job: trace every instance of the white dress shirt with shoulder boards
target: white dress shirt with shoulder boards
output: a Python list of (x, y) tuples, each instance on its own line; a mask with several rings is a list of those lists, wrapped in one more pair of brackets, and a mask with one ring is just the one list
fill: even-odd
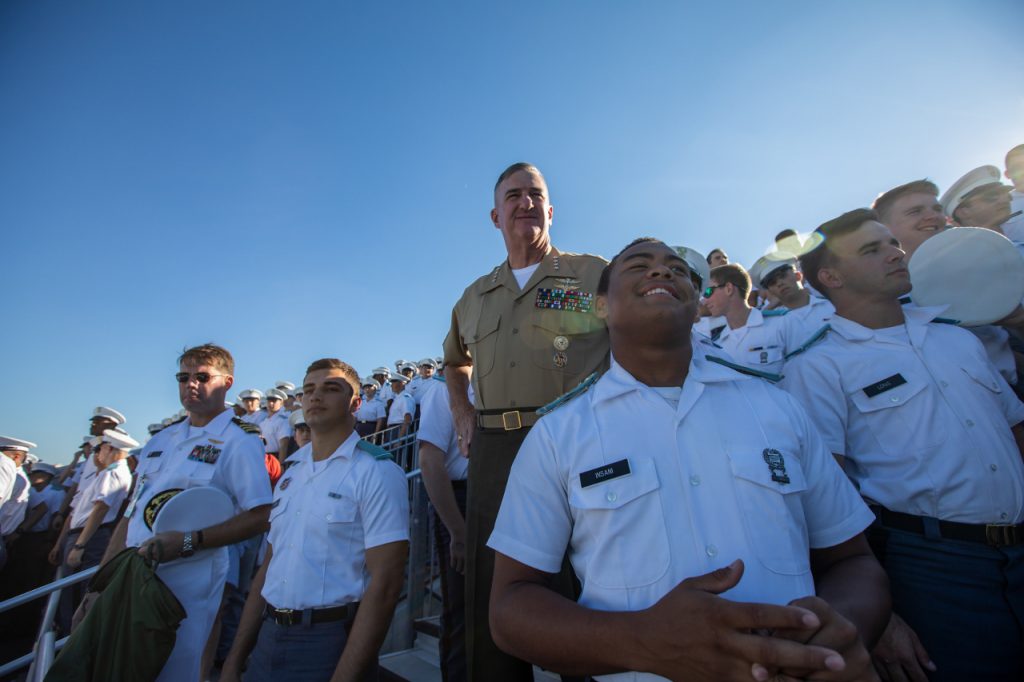
[(876, 331), (839, 316), (833, 318), (828, 336), (788, 362), (782, 386), (803, 403), (831, 451), (846, 458), (846, 471), (865, 498), (897, 512), (973, 524), (1024, 522), (1024, 464), (1010, 428), (1024, 420), (1024, 406), (989, 361), (980, 342), (972, 334), (953, 325), (931, 322), (943, 309), (904, 307), (905, 324)]

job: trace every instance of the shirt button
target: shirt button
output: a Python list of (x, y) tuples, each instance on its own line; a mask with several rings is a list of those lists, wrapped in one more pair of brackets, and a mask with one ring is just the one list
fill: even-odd
[(689, 480), (692, 486), (696, 486), (700, 485), (701, 481), (700, 477), (697, 475), (691, 475)]
[(899, 402), (899, 397), (897, 396), (891, 396), (890, 398), (890, 402), (895, 403)]
[(717, 555), (718, 551), (717, 547), (713, 544), (706, 545), (706, 552), (709, 557), (713, 557)]
[(1001, 519), (1005, 519), (1007, 518), (1007, 514), (1004, 512), (1005, 513), (1001, 513), (1000, 516)]
[(975, 424), (972, 420), (968, 419), (965, 424), (969, 427), (973, 427)]
[(515, 361), (511, 361), (510, 363), (510, 367), (515, 367), (516, 365)]
[(617, 496), (615, 492), (609, 491), (606, 495), (606, 497), (607, 501), (612, 502), (616, 501), (617, 497)]
[(990, 466), (990, 470), (992, 471), (996, 471), (998, 470), (998, 466), (995, 464), (991, 464)]
[(940, 381), (940, 385), (943, 387), (948, 387), (948, 383), (945, 381)]

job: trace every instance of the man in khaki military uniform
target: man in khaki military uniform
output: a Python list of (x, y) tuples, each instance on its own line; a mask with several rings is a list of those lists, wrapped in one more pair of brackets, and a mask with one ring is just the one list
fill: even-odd
[[(563, 253), (552, 246), (549, 231), (553, 214), (545, 181), (539, 170), (531, 164), (517, 163), (505, 170), (497, 181), (491, 220), (504, 237), (508, 259), (468, 287), (453, 309), (451, 327), (444, 344), (445, 373), (457, 435), (462, 453), (469, 457), (467, 514), (466, 619), (468, 668), (471, 680), (498, 681), (532, 679), (531, 666), (500, 651), (493, 642), (488, 622), (488, 605), (495, 553), (485, 546), (494, 524), (514, 458), (530, 427), (538, 420), (535, 410), (575, 387), (591, 373), (607, 368), (609, 350), (606, 327), (594, 312), (595, 291), (606, 260), (592, 255)], [(472, 376), (475, 405), (471, 405), (466, 393)]]

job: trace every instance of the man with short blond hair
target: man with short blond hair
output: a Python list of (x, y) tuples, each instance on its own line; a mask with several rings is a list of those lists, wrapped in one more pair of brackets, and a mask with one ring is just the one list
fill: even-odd
[(903, 249), (909, 259), (920, 245), (931, 236), (947, 229), (946, 215), (939, 200), (939, 187), (929, 180), (923, 179), (909, 182), (886, 191), (878, 196), (871, 206), (877, 213), (881, 222), (886, 225), (900, 242)]

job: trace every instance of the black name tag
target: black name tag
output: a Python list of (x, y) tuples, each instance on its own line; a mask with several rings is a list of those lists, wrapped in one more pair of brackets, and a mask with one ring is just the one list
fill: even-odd
[(163, 451), (151, 451), (147, 456), (147, 458), (155, 458), (160, 457), (163, 453)]
[(587, 471), (583, 472), (579, 475), (581, 487), (584, 488), (609, 480), (627, 475), (631, 472), (628, 460), (624, 459)]
[(874, 384), (867, 386), (862, 389), (865, 394), (869, 397), (874, 397), (882, 393), (907, 383), (905, 378), (901, 374), (897, 373)]

